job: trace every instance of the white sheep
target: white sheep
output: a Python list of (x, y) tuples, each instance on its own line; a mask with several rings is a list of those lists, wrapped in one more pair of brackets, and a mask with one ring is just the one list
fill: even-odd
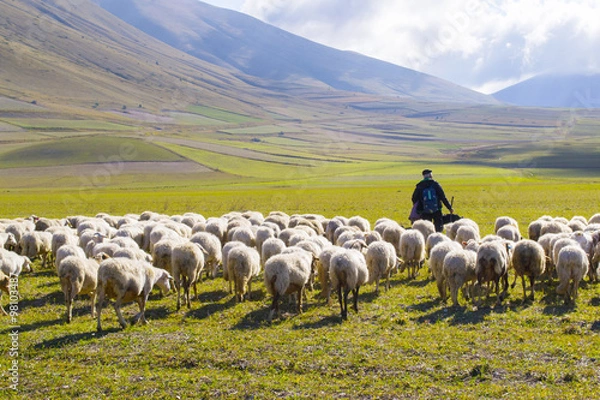
[(499, 229), (505, 226), (512, 226), (516, 228), (518, 231), (519, 227), (518, 223), (514, 218), (507, 216), (496, 217), (494, 228), (494, 233), (498, 234), (496, 233), (500, 230)]
[(477, 241), (481, 240), (479, 232), (473, 225), (466, 224), (459, 227), (456, 231), (456, 235), (454, 240), (464, 246), (469, 240), (473, 240)]
[(469, 287), (465, 289), (463, 294), (465, 298), (473, 298), (472, 288), (474, 283), (477, 279), (476, 267), (477, 257), (477, 253), (463, 248), (449, 251), (443, 260), (443, 274), (450, 291), (451, 298), (454, 306), (458, 306), (458, 292), (465, 284), (470, 283)]
[(578, 288), (580, 282), (588, 272), (589, 264), (588, 257), (579, 245), (569, 245), (562, 248), (558, 254), (558, 258), (556, 264), (556, 269), (559, 281), (559, 284), (556, 289), (557, 294), (561, 295), (565, 294), (565, 302), (573, 301), (574, 305), (578, 295)]
[(136, 248), (130, 247), (123, 247), (113, 253), (113, 257), (122, 257), (139, 260), (148, 262), (152, 263), (152, 256), (139, 248), (135, 247)]
[(379, 282), (381, 278), (385, 277), (386, 281), (385, 287), (388, 291), (390, 287), (389, 277), (392, 271), (397, 268), (400, 261), (396, 254), (394, 247), (390, 243), (383, 241), (375, 241), (368, 245), (365, 257), (369, 275), (369, 283), (376, 283), (375, 293), (379, 294)]
[(600, 278), (600, 243), (596, 243), (591, 260), (588, 273), (591, 281), (596, 283)]
[(365, 218), (357, 215), (358, 216), (353, 216), (348, 219), (348, 221), (347, 225), (356, 227), (362, 231), (363, 232), (367, 232), (371, 230), (370, 226), (370, 222)]
[(471, 219), (467, 218), (463, 218), (459, 220), (447, 225), (446, 232), (447, 235), (450, 239), (455, 240), (457, 232), (460, 227), (465, 225), (469, 225), (474, 227), (479, 234), (481, 232), (477, 223)]
[(346, 221), (340, 217), (336, 216), (328, 221), (326, 228), (325, 233), (326, 238), (332, 243), (335, 243), (334, 238), (335, 231), (339, 228), (343, 226), (347, 225), (347, 219)]
[(152, 263), (154, 267), (163, 269), (167, 271), (172, 274), (171, 263), (171, 257), (173, 248), (179, 244), (184, 243), (186, 240), (182, 238), (166, 238), (157, 242), (153, 247), (152, 253), (151, 255), (152, 259)]
[(73, 299), (79, 294), (89, 294), (91, 303), (91, 314), (93, 319), (95, 316), (95, 305), (99, 263), (94, 259), (89, 259), (76, 256), (68, 256), (60, 261), (58, 268), (58, 274), (60, 281), (61, 287), (65, 297), (66, 311), (66, 319), (69, 324), (72, 320)]
[(496, 235), (504, 239), (509, 240), (513, 242), (517, 242), (521, 239), (521, 235), (518, 228), (512, 225), (504, 225), (497, 230)]
[(546, 221), (541, 219), (537, 219), (537, 220), (531, 222), (528, 226), (528, 238), (531, 240), (538, 241), (541, 235), (541, 231), (543, 226), (548, 222)]
[(229, 274), (228, 259), (229, 252), (234, 248), (240, 246), (245, 246), (245, 244), (241, 242), (237, 241), (230, 241), (225, 244), (222, 249), (222, 256), (223, 276), (224, 280), (229, 283), (229, 294), (233, 293), (234, 280), (230, 278)]
[(587, 223), (588, 225), (595, 224), (600, 224), (600, 213), (597, 213), (588, 219)]
[(139, 321), (147, 323), (144, 315), (146, 303), (152, 289), (156, 284), (166, 295), (170, 290), (170, 281), (174, 280), (167, 271), (156, 268), (147, 262), (122, 258), (110, 258), (99, 264), (98, 273), (97, 300), (96, 306), (97, 320), (97, 330), (101, 332), (101, 312), (105, 298), (115, 298), (114, 307), (121, 327), (125, 328), (127, 324), (121, 313), (121, 305), (126, 302), (134, 301), (138, 303), (140, 311), (134, 318), (134, 324)]
[(280, 230), (283, 230), (288, 227), (290, 218), (286, 213), (279, 211), (272, 211), (267, 217), (266, 215), (264, 222), (274, 223), (278, 226)]
[[(489, 241), (481, 244), (477, 252), (476, 272), (478, 285), (481, 287), (484, 283), (488, 283), (488, 290), (490, 282), (494, 284), (497, 298), (497, 305), (501, 304), (508, 291), (508, 281), (509, 253), (505, 243), (500, 241)], [(503, 291), (499, 295), (499, 289), (501, 279), (503, 284)], [(478, 305), (481, 305), (481, 291), (480, 289)], [(486, 296), (489, 298), (489, 289)]]
[(231, 233), (231, 239), (228, 241), (239, 241), (250, 247), (256, 247), (256, 235), (252, 227), (237, 227), (230, 231)]
[(7, 250), (14, 250), (18, 244), (18, 243), (13, 233), (0, 232), (0, 248), (3, 248)]
[(255, 237), (256, 247), (259, 254), (262, 254), (262, 246), (265, 241), (270, 238), (274, 238), (277, 236), (275, 232), (275, 230), (270, 227), (266, 226), (260, 226), (256, 231)]
[(205, 261), (206, 273), (207, 277), (212, 276), (214, 279), (217, 275), (218, 269), (222, 264), (222, 249), (221, 240), (213, 234), (206, 232), (196, 232), (190, 239), (191, 242), (199, 244), (206, 252)]
[(30, 272), (32, 271), (30, 259), (28, 257), (19, 255), (14, 252), (10, 251), (0, 248), (0, 270), (5, 274), (9, 276), (17, 276), (24, 272)]
[(281, 239), (277, 238), (269, 238), (263, 243), (261, 251), (261, 260), (263, 267), (267, 260), (274, 255), (279, 254), (286, 248), (285, 244)]
[(431, 221), (421, 219), (416, 221), (412, 224), (412, 229), (416, 229), (422, 233), (425, 240), (426, 242), (430, 234), (436, 233), (435, 226)]
[(197, 298), (197, 289), (196, 284), (200, 276), (205, 263), (205, 255), (204, 250), (199, 244), (188, 241), (175, 245), (172, 250), (171, 259), (171, 265), (172, 275), (174, 279), (174, 285), (177, 292), (177, 310), (181, 309), (181, 286), (183, 286), (184, 292), (185, 302), (188, 308), (191, 309), (190, 292), (190, 288), (193, 284), (194, 292), (194, 297)]
[(48, 232), (43, 232), (35, 231), (25, 233), (21, 238), (19, 243), (21, 248), (21, 255), (25, 256), (32, 260), (39, 256), (42, 260), (42, 268), (45, 267), (48, 260), (51, 256), (52, 242), (52, 234)]
[(534, 289), (535, 279), (545, 273), (546, 259), (543, 247), (538, 243), (529, 239), (524, 239), (515, 244), (512, 254), (512, 265), (515, 271), (515, 276), (511, 287), (514, 288), (516, 284), (517, 277), (520, 276), (522, 282), (524, 301), (527, 299), (525, 284), (526, 275), (529, 279), (531, 287), (531, 299), (534, 300)]
[(61, 261), (66, 258), (70, 256), (76, 256), (85, 259), (86, 257), (85, 253), (79, 246), (71, 244), (65, 244), (58, 249), (55, 255), (55, 261), (56, 271), (58, 274), (58, 267)]
[(439, 232), (435, 232), (432, 234), (428, 236), (430, 237), (427, 238), (425, 246), (426, 258), (430, 258), (431, 251), (435, 246), (436, 245), (442, 242), (448, 241), (452, 240), (443, 233)]
[(294, 251), (287, 253), (278, 254), (273, 256), (266, 261), (264, 269), (264, 281), (267, 291), (273, 298), (268, 319), (270, 322), (275, 314), (279, 315), (279, 301), (282, 296), (288, 294), (297, 294), (297, 312), (301, 313), (305, 287), (309, 280), (313, 269), (312, 265), (316, 261), (312, 255), (308, 252), (299, 248)]
[(399, 246), (400, 250), (399, 256), (403, 262), (401, 269), (408, 268), (408, 278), (413, 279), (417, 276), (418, 270), (425, 259), (425, 240), (421, 232), (413, 229), (409, 229), (404, 232), (400, 238)]
[(234, 281), (236, 300), (243, 303), (247, 292), (248, 299), (251, 299), (251, 280), (260, 273), (260, 256), (257, 250), (252, 247), (243, 245), (241, 246), (236, 246), (228, 252), (227, 264), (229, 279)]
[(347, 306), (349, 292), (352, 291), (353, 295), (353, 310), (358, 313), (358, 298), (360, 286), (364, 285), (369, 280), (369, 273), (364, 255), (360, 251), (353, 249), (344, 249), (334, 254), (331, 259), (329, 272), (332, 289), (337, 292), (341, 311), (341, 316), (343, 320), (347, 320), (348, 307)]
[(549, 233), (572, 233), (572, 229), (568, 225), (568, 221), (565, 223), (564, 221), (555, 218), (554, 220), (548, 221), (541, 227), (540, 232), (540, 236)]
[(342, 250), (342, 247), (333, 245), (322, 250), (319, 254), (319, 260), (317, 264), (317, 274), (318, 278), (321, 288), (321, 293), (320, 295), (326, 299), (327, 304), (330, 304), (331, 286), (331, 282), (329, 274), (330, 267), (330, 263), (331, 259), (336, 252)]
[(446, 294), (447, 282), (443, 271), (444, 261), (445, 258), (448, 253), (454, 250), (461, 250), (462, 246), (457, 242), (448, 239), (440, 242), (433, 247), (430, 254), (429, 262), (429, 266), (436, 283), (442, 301), (445, 302), (447, 297)]

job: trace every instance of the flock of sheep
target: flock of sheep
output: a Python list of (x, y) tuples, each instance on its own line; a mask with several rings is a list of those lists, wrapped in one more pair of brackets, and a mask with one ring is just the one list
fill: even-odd
[(445, 233), (436, 233), (432, 222), (418, 220), (409, 229), (388, 218), (378, 219), (372, 229), (369, 221), (360, 216), (327, 218), (317, 214), (289, 215), (282, 212), (272, 212), (266, 216), (259, 212), (232, 212), (222, 216), (206, 218), (196, 213), (171, 216), (148, 211), (141, 214), (81, 216), (71, 216), (60, 220), (35, 217), (0, 221), (0, 290), (8, 292), (9, 278), (32, 270), (32, 259), (41, 258), (41, 269), (53, 263), (65, 297), (67, 323), (72, 320), (73, 299), (78, 295), (90, 294), (92, 317), (97, 318), (97, 329), (101, 330), (101, 311), (106, 299), (114, 299), (114, 306), (121, 327), (127, 326), (120, 309), (123, 303), (136, 301), (140, 310), (133, 320), (145, 323), (144, 311), (150, 292), (157, 285), (166, 295), (173, 284), (177, 293), (177, 310), (182, 306), (181, 289), (186, 308), (191, 308), (191, 289), (197, 295), (197, 286), (203, 274), (214, 279), (220, 272), (239, 302), (251, 298), (251, 283), (262, 273), (265, 287), (272, 300), (268, 320), (279, 315), (279, 305), (284, 296), (293, 295), (298, 313), (302, 312), (306, 289), (313, 290), (316, 282), (328, 304), (332, 293), (337, 294), (342, 319), (348, 318), (348, 295), (353, 294), (352, 308), (358, 313), (359, 288), (373, 283), (378, 294), (380, 279), (388, 290), (390, 275), (408, 270), (408, 278), (414, 279), (427, 261), (441, 298), (445, 302), (449, 293), (453, 304), (457, 306), (460, 291), (478, 307), (495, 291), (497, 305), (507, 297), (510, 271), (514, 273), (513, 288), (520, 276), (525, 299), (528, 279), (533, 300), (535, 279), (558, 279), (557, 293), (565, 296), (565, 301), (575, 302), (580, 281), (587, 277), (591, 282), (599, 279), (600, 243), (600, 216), (565, 218), (544, 216), (528, 225), (528, 239), (522, 238), (516, 221), (509, 217), (497, 217), (493, 234), (481, 238), (478, 224), (469, 219), (461, 219), (445, 227)]

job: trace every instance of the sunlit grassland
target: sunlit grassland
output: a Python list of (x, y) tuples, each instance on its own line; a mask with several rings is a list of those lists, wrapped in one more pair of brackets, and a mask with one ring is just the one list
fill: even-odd
[(79, 136), (79, 137), (59, 139), (48, 142), (34, 144), (5, 152), (0, 155), (0, 164), (1, 168), (18, 167), (33, 167), (90, 163), (105, 163), (131, 161), (181, 161), (183, 158), (158, 146), (152, 144), (145, 141), (129, 138), (101, 136)]
[(222, 109), (215, 108), (211, 107), (201, 106), (195, 105), (197, 106), (191, 106), (187, 108), (187, 111), (207, 117), (216, 120), (218, 120), (230, 123), (241, 124), (251, 122), (259, 122), (260, 119), (236, 113)]

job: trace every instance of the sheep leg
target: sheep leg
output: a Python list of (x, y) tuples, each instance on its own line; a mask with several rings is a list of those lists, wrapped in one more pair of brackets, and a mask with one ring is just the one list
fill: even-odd
[(136, 322), (140, 322), (144, 325), (148, 324), (148, 322), (145, 318), (145, 306), (149, 292), (148, 294), (140, 296), (137, 300), (139, 307), (140, 311), (138, 315), (136, 317)]
[(390, 290), (390, 276), (391, 270), (389, 270), (386, 274), (386, 287), (385, 285), (386, 291)]
[[(526, 288), (525, 277), (523, 274), (521, 277), (522, 282), (523, 296), (523, 301), (525, 302), (527, 298), (526, 292)], [(532, 288), (532, 294), (533, 292), (533, 286)], [(516, 280), (516, 275), (515, 277), (515, 282)]]
[[(515, 273), (514, 279), (510, 287), (512, 288), (510, 289), (514, 289), (515, 288), (518, 275)], [(523, 277), (522, 275), (521, 277)]]
[(303, 298), (306, 297), (306, 292), (305, 285), (303, 285), (299, 288), (298, 292), (298, 296), (297, 309), (298, 314), (301, 314), (302, 312)]
[(342, 290), (341, 286), (342, 285), (338, 286), (338, 291), (337, 289), (339, 304), (340, 304), (341, 314), (342, 320), (347, 319), (347, 317), (344, 313), (344, 308), (343, 301)]
[(375, 280), (376, 285), (375, 294), (378, 295), (379, 293), (379, 279), (378, 276)]
[(96, 309), (97, 321), (97, 331), (100, 332), (102, 331), (101, 322), (101, 313), (102, 307), (104, 300), (105, 294), (104, 289), (105, 288), (101, 287), (100, 288), (97, 295)]
[(180, 278), (179, 274), (175, 274), (174, 281), (175, 287), (177, 291), (177, 302), (176, 309), (179, 310), (180, 310), (181, 306), (181, 285)]
[(190, 290), (190, 279), (187, 277), (183, 277), (183, 284), (185, 300), (186, 305), (188, 309), (191, 309)]
[(97, 293), (94, 289), (94, 291), (90, 292), (91, 308), (91, 313), (93, 319), (95, 316), (95, 309), (94, 305), (96, 300)]
[(356, 287), (356, 288), (352, 290), (353, 294), (353, 308), (356, 313), (358, 313), (358, 301), (359, 287)]
[(114, 307), (115, 311), (118, 317), (119, 322), (120, 326), (124, 329), (127, 325), (127, 324), (123, 316), (121, 311), (121, 307), (122, 297), (120, 296), (115, 300)]
[(279, 300), (280, 296), (278, 292), (274, 293), (270, 312), (268, 317), (268, 321), (270, 322), (275, 314), (279, 315)]
[(250, 278), (247, 283), (247, 296), (248, 300), (251, 300), (251, 285), (252, 279)]
[(531, 299), (534, 300), (535, 298), (534, 291), (535, 275), (534, 277), (533, 275), (529, 277), (531, 286)]

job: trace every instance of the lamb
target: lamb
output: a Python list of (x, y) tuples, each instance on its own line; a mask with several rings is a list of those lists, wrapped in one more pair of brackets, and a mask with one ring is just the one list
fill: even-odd
[(227, 264), (229, 279), (235, 282), (236, 301), (243, 302), (247, 293), (249, 300), (251, 297), (251, 284), (252, 278), (257, 276), (260, 272), (260, 256), (257, 250), (251, 247), (244, 245), (236, 246), (229, 251), (227, 260)]
[(512, 265), (515, 271), (515, 277), (511, 287), (514, 288), (516, 284), (517, 276), (521, 276), (523, 290), (524, 302), (527, 298), (525, 284), (525, 275), (529, 278), (531, 289), (531, 299), (534, 300), (534, 285), (536, 277), (541, 276), (545, 271), (546, 259), (543, 247), (538, 243), (529, 239), (525, 239), (516, 243), (512, 255)]
[(454, 250), (459, 250), (463, 248), (457, 241), (446, 240), (448, 241), (443, 241), (434, 246), (430, 253), (429, 264), (432, 274), (435, 280), (441, 298), (444, 303), (446, 300), (446, 291), (447, 285), (446, 278), (443, 267), (445, 258), (448, 253)]
[(565, 302), (573, 301), (574, 305), (577, 299), (579, 283), (588, 272), (589, 264), (588, 257), (579, 245), (569, 245), (564, 247), (560, 250), (556, 264), (556, 268), (559, 281), (559, 284), (556, 289), (557, 294), (561, 295), (565, 295)]
[(198, 232), (190, 237), (191, 242), (199, 244), (206, 252), (205, 261), (206, 273), (207, 277), (216, 278), (219, 266), (222, 265), (222, 254), (221, 243), (218, 237), (208, 232)]
[(21, 238), (20, 243), (21, 251), (21, 255), (26, 256), (31, 260), (39, 256), (42, 260), (42, 269), (46, 266), (48, 259), (51, 255), (51, 251), (52, 233), (35, 231), (25, 233)]
[[(449, 251), (443, 260), (443, 274), (449, 288), (453, 306), (458, 306), (458, 291), (462, 288), (465, 283), (471, 283), (470, 288), (473, 289), (473, 284), (477, 279), (476, 267), (477, 259), (477, 253), (463, 248)], [(473, 293), (467, 289), (464, 293), (465, 297), (473, 298)]]
[(264, 281), (267, 291), (273, 298), (268, 319), (270, 322), (275, 314), (279, 315), (279, 300), (281, 296), (288, 294), (297, 293), (297, 312), (302, 313), (302, 302), (304, 295), (304, 289), (310, 278), (313, 264), (315, 260), (311, 253), (301, 249), (294, 251), (275, 255), (266, 261), (264, 269)]
[(19, 255), (11, 251), (0, 248), (0, 271), (9, 276), (17, 276), (24, 272), (32, 272), (31, 263), (30, 259), (28, 257)]
[[(506, 296), (508, 288), (508, 273), (509, 259), (508, 250), (503, 242), (497, 241), (489, 241), (481, 244), (477, 252), (476, 272), (478, 285), (480, 286), (485, 283), (494, 283), (497, 299), (497, 305), (501, 304), (502, 300)], [(499, 296), (500, 279), (503, 283), (503, 292)], [(480, 290), (478, 303), (481, 304), (481, 292)], [(489, 289), (487, 295), (489, 298)]]
[(331, 259), (329, 272), (332, 289), (337, 292), (341, 311), (341, 316), (342, 320), (347, 320), (347, 304), (349, 291), (353, 292), (353, 310), (358, 313), (358, 307), (357, 305), (360, 286), (364, 285), (369, 280), (369, 272), (367, 267), (365, 258), (361, 252), (354, 249), (342, 250), (335, 253)]
[(197, 297), (197, 292), (196, 283), (200, 276), (205, 263), (205, 254), (204, 250), (199, 244), (187, 241), (176, 245), (172, 250), (171, 259), (171, 265), (172, 275), (174, 279), (174, 285), (177, 292), (177, 310), (181, 309), (181, 286), (183, 283), (184, 295), (186, 304), (189, 310), (191, 308), (190, 293), (190, 286), (194, 286), (194, 297)]
[(96, 291), (98, 275), (98, 271), (99, 263), (94, 259), (88, 259), (75, 256), (69, 256), (61, 260), (58, 266), (58, 275), (60, 279), (61, 287), (65, 297), (66, 311), (66, 319), (69, 324), (72, 320), (73, 299), (79, 294), (89, 294), (91, 302), (91, 314), (93, 319), (95, 316), (95, 309)]
[(436, 233), (435, 229), (435, 225), (430, 221), (421, 219), (416, 221), (412, 224), (412, 228), (417, 230), (421, 232), (426, 242), (430, 234)]
[(402, 268), (408, 267), (409, 274), (408, 275), (410, 279), (414, 279), (425, 258), (425, 239), (419, 230), (410, 229), (402, 234), (399, 245), (400, 249), (400, 257), (404, 264)]
[(382, 241), (375, 241), (368, 245), (365, 257), (369, 275), (369, 283), (375, 282), (376, 286), (375, 293), (379, 295), (379, 280), (383, 277), (387, 278), (386, 279), (385, 289), (389, 290), (390, 286), (389, 279), (391, 271), (397, 268), (400, 261), (396, 254), (394, 247), (389, 243)]
[(101, 332), (101, 311), (105, 298), (115, 298), (114, 306), (121, 327), (125, 328), (127, 324), (121, 313), (121, 306), (123, 302), (137, 301), (140, 311), (134, 318), (134, 323), (138, 322), (147, 323), (144, 315), (146, 303), (152, 288), (157, 284), (164, 294), (170, 291), (170, 282), (174, 279), (167, 271), (156, 268), (146, 262), (121, 258), (110, 258), (100, 263), (98, 270), (98, 278), (96, 312), (97, 316), (97, 330)]

